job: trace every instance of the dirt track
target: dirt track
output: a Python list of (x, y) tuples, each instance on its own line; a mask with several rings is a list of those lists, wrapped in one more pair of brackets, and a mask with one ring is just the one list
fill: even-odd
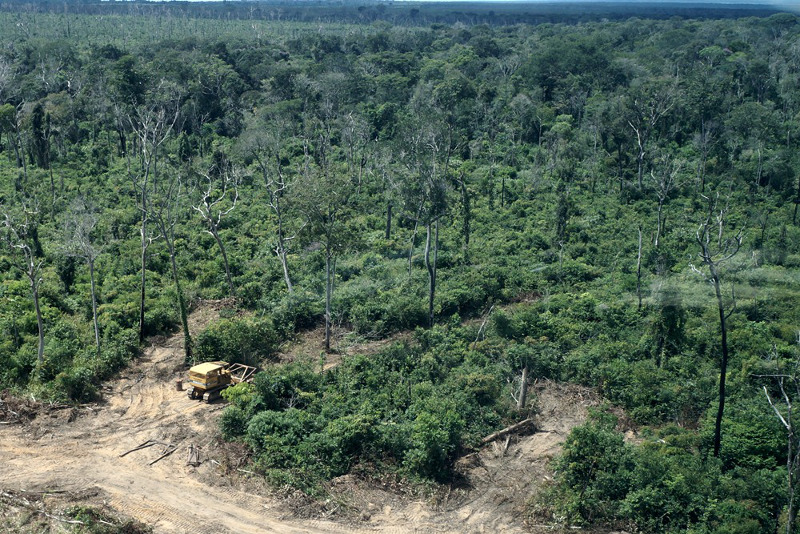
[[(146, 350), (142, 358), (110, 386), (101, 405), (74, 410), (61, 410), (36, 418), (31, 424), (0, 426), (0, 490), (21, 491), (57, 490), (79, 493), (92, 490), (95, 505), (103, 504), (154, 527), (154, 533), (215, 533), (453, 532), (524, 532), (521, 515), (526, 500), (547, 474), (546, 463), (557, 450), (570, 428), (584, 420), (586, 406), (595, 402), (588, 393), (585, 399), (556, 385), (537, 388), (542, 415), (536, 433), (505, 444), (501, 442), (461, 460), (465, 484), (435, 504), (407, 498), (344, 476), (332, 484), (332, 493), (348, 500), (350, 506), (362, 511), (361, 522), (349, 524), (296, 519), (284, 500), (243, 492), (241, 483), (221, 477), (215, 459), (216, 422), (222, 406), (197, 403), (175, 388), (182, 358), (179, 338), (174, 337)], [(151, 466), (164, 450), (160, 445), (119, 456), (149, 439), (176, 445), (178, 450)], [(186, 465), (189, 446), (201, 447), (203, 463), (196, 468)]]

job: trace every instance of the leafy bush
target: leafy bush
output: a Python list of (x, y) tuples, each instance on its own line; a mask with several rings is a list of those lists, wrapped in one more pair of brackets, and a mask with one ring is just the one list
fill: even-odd
[(275, 322), (276, 327), (283, 337), (289, 337), (297, 330), (314, 326), (323, 314), (323, 305), (321, 300), (312, 294), (298, 290), (288, 295), (276, 303), (267, 305)]
[(233, 363), (241, 363), (249, 365), (257, 365), (262, 361), (273, 356), (279, 342), (279, 336), (270, 318), (263, 318), (244, 318), (222, 319), (210, 325), (194, 339), (194, 355), (197, 361), (214, 361), (221, 360)]
[(246, 432), (249, 419), (248, 414), (241, 408), (234, 405), (226, 406), (221, 415), (219, 424), (223, 439), (230, 440), (243, 436)]
[(571, 497), (567, 502), (567, 511), (573, 519), (589, 523), (598, 522), (611, 522), (619, 518), (619, 506), (629, 490), (632, 455), (631, 448), (624, 443), (622, 435), (614, 431), (609, 425), (596, 422), (591, 422), (573, 429), (564, 445), (562, 454), (556, 464), (560, 482)]
[(461, 436), (465, 423), (458, 411), (458, 407), (450, 403), (427, 401), (424, 408), (416, 416), (411, 424), (410, 440), (413, 445), (405, 452), (403, 463), (404, 467), (413, 475), (443, 481), (448, 478), (451, 466), (461, 442)]
[(146, 336), (163, 335), (172, 332), (178, 324), (180, 320), (174, 299), (162, 297), (145, 306), (145, 312), (144, 331)]
[(558, 513), (565, 513), (571, 522), (617, 525), (628, 525), (643, 533), (773, 532), (778, 523), (778, 516), (766, 510), (779, 511), (786, 502), (786, 496), (776, 478), (786, 475), (767, 469), (740, 469), (724, 472), (721, 463), (711, 458), (703, 458), (697, 451), (698, 439), (696, 434), (678, 427), (666, 427), (639, 446), (625, 444), (621, 435), (606, 424), (591, 422), (573, 430), (566, 441), (562, 455), (556, 462), (558, 482), (554, 492), (546, 495)]
[(95, 384), (95, 377), (93, 371), (86, 367), (79, 367), (60, 373), (55, 378), (54, 383), (54, 387), (57, 393), (62, 395), (67, 399), (80, 402), (88, 402), (96, 399), (98, 393)]
[(308, 473), (308, 477), (319, 480), (347, 473), (357, 464), (367, 463), (398, 471), (417, 479), (447, 480), (459, 451), (502, 425), (507, 402), (502, 398), (505, 368), (500, 365), (477, 366), (477, 355), (469, 356), (466, 340), (474, 336), (473, 329), (451, 326), (418, 331), (419, 344), (393, 346), (376, 355), (347, 357), (339, 366), (321, 375), (310, 362), (299, 361), (267, 368), (256, 376), (252, 386), (237, 386), (224, 393), (232, 405), (224, 412), (221, 424), (226, 436), (243, 438), (254, 449), (260, 469)]

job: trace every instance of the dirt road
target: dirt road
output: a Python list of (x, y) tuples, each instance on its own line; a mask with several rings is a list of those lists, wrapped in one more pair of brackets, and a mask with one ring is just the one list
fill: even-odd
[[(76, 410), (60, 410), (39, 417), (29, 424), (0, 426), (0, 490), (92, 492), (95, 501), (152, 526), (155, 532), (170, 534), (268, 533), (455, 532), (524, 532), (521, 515), (527, 498), (547, 475), (546, 462), (558, 449), (569, 428), (585, 419), (585, 406), (594, 401), (571, 400), (566, 413), (562, 401), (549, 398), (559, 394), (555, 389), (539, 388), (539, 402), (545, 409), (537, 433), (506, 444), (501, 442), (463, 460), (464, 486), (434, 504), (404, 497), (345, 477), (332, 483), (332, 492), (363, 512), (359, 521), (346, 524), (330, 521), (297, 519), (283, 500), (244, 491), (241, 482), (220, 476), (220, 467), (215, 462), (216, 421), (223, 406), (197, 403), (175, 388), (175, 381), (181, 374), (180, 338), (173, 337), (147, 349), (142, 357), (104, 392), (105, 403)], [(149, 440), (176, 445), (175, 452), (151, 465), (166, 449), (161, 444), (120, 456), (125, 452)], [(203, 462), (197, 468), (186, 464), (189, 446), (200, 447)], [(558, 413), (547, 414), (548, 407), (558, 406)]]

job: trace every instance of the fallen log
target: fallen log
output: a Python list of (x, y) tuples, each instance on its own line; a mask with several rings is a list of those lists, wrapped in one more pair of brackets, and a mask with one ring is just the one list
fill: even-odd
[(170, 455), (177, 450), (177, 446), (168, 443), (164, 453), (160, 456), (148, 464), (149, 465), (151, 466), (162, 459)]
[(119, 455), (119, 457), (123, 457), (135, 451), (136, 451), (149, 447), (156, 445), (159, 442), (152, 440), (147, 440), (141, 444), (136, 447), (125, 452)]
[(482, 444), (486, 444), (503, 437), (523, 429), (528, 426), (533, 425), (533, 418), (528, 418), (517, 423), (491, 434), (482, 439), (481, 442)]

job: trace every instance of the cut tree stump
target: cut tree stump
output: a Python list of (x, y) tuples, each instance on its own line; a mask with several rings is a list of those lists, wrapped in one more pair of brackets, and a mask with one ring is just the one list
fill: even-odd
[(193, 445), (193, 444), (189, 446), (187, 462), (185, 464), (195, 467), (199, 466), (201, 462), (200, 457), (200, 448)]

